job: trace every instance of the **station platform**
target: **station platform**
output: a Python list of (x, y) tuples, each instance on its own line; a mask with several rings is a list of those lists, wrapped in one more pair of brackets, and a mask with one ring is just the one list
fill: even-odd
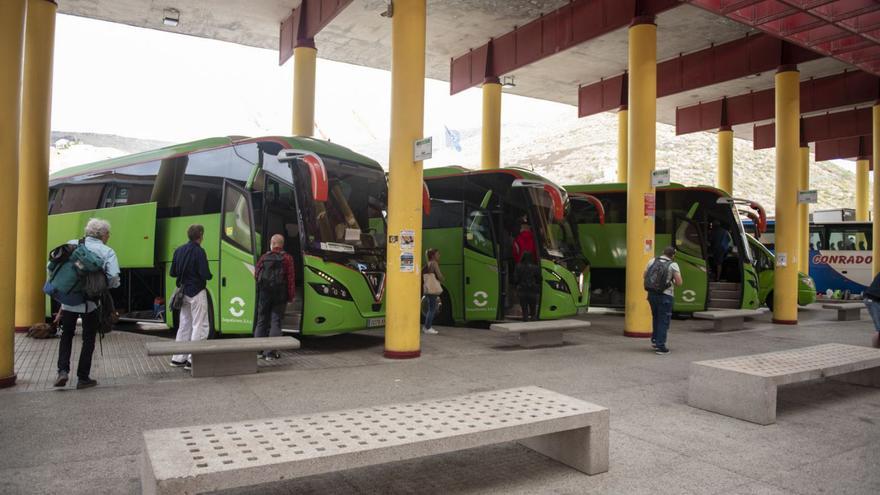
[(746, 324), (743, 330), (719, 333), (703, 320), (673, 320), (667, 356), (654, 355), (647, 339), (624, 338), (622, 313), (589, 313), (590, 329), (566, 335), (565, 346), (528, 350), (488, 329), (438, 327), (439, 335), (423, 337), (422, 358), (406, 362), (383, 359), (381, 332), (366, 332), (319, 339), (304, 338), (302, 349), (284, 353), (281, 360), (260, 364), (260, 374), (235, 377), (193, 379), (183, 370), (169, 367), (165, 357), (145, 358), (143, 342), (167, 338), (167, 332), (114, 332), (104, 342), (104, 356), (96, 349), (92, 376), (101, 384), (92, 390), (51, 390), (58, 340), (37, 341), (16, 335), (19, 386), (0, 391), (0, 494), (140, 493), (139, 468), (142, 430), (232, 421), (436, 398), (500, 388), (536, 385), (611, 408), (611, 469), (605, 474), (589, 477), (514, 443), (510, 443), (226, 492), (235, 494), (328, 493), (495, 493), (499, 494), (590, 493), (810, 494), (817, 493), (873, 494), (880, 491), (880, 390), (834, 382), (813, 382), (780, 388), (777, 425), (762, 426), (689, 407), (685, 401), (690, 362), (833, 342), (869, 346), (874, 325), (868, 320), (837, 322), (836, 313), (817, 306), (802, 309), (798, 327), (773, 325), (768, 314)]

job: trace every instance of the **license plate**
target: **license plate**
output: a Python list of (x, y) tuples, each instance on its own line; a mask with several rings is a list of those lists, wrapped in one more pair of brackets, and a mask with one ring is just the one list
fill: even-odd
[(367, 327), (370, 328), (380, 327), (385, 326), (385, 318), (372, 318), (367, 320)]

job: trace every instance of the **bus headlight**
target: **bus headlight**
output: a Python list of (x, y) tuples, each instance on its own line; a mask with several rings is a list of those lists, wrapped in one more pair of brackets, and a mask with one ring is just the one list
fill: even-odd
[(808, 287), (813, 290), (815, 290), (815, 284), (814, 280), (810, 277), (801, 277), (801, 282)]
[(581, 272), (578, 276), (577, 283), (578, 281), (578, 286), (580, 293), (580, 294), (584, 294), (585, 288), (585, 280), (586, 278), (584, 272)]
[(310, 282), (309, 285), (319, 294), (327, 297), (331, 297), (344, 300), (353, 300), (348, 289), (329, 275), (310, 266), (308, 268), (314, 273), (324, 280), (327, 283), (320, 283)]
[(561, 292), (570, 293), (570, 290), (567, 284), (559, 275), (554, 272), (548, 270), (554, 278), (553, 280), (544, 280), (551, 288)]

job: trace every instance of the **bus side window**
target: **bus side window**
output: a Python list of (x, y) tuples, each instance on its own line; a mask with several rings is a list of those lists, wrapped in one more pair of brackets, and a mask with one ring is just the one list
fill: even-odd
[(56, 195), (51, 214), (67, 213), (90, 210), (98, 208), (102, 193), (104, 188), (104, 184), (68, 184), (59, 187), (59, 191)]

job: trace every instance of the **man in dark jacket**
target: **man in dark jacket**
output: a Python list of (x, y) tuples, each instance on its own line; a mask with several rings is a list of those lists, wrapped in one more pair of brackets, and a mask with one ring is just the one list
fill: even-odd
[[(212, 279), (205, 250), (201, 246), (204, 234), (204, 229), (203, 225), (194, 224), (189, 227), (187, 231), (189, 242), (177, 248), (174, 253), (170, 270), (170, 275), (177, 279), (177, 285), (182, 288), (184, 300), (180, 311), (176, 341), (194, 341), (207, 339), (210, 331), (209, 307), (206, 289), (206, 281)], [(191, 369), (191, 355), (181, 354), (172, 356), (171, 366)]]
[(874, 278), (870, 286), (863, 292), (863, 299), (868, 311), (871, 316), (875, 326), (875, 332), (873, 336), (872, 343), (875, 348), (880, 348), (880, 272)]
[[(282, 332), (281, 326), (288, 302), (293, 302), (295, 294), (295, 274), (292, 256), (284, 251), (284, 236), (275, 233), (270, 240), (270, 251), (261, 256), (255, 268), (255, 277), (257, 281), (258, 297), (258, 307), (256, 319), (255, 337), (281, 336)], [(258, 356), (269, 361), (279, 358), (279, 353), (274, 350), (265, 350)]]

